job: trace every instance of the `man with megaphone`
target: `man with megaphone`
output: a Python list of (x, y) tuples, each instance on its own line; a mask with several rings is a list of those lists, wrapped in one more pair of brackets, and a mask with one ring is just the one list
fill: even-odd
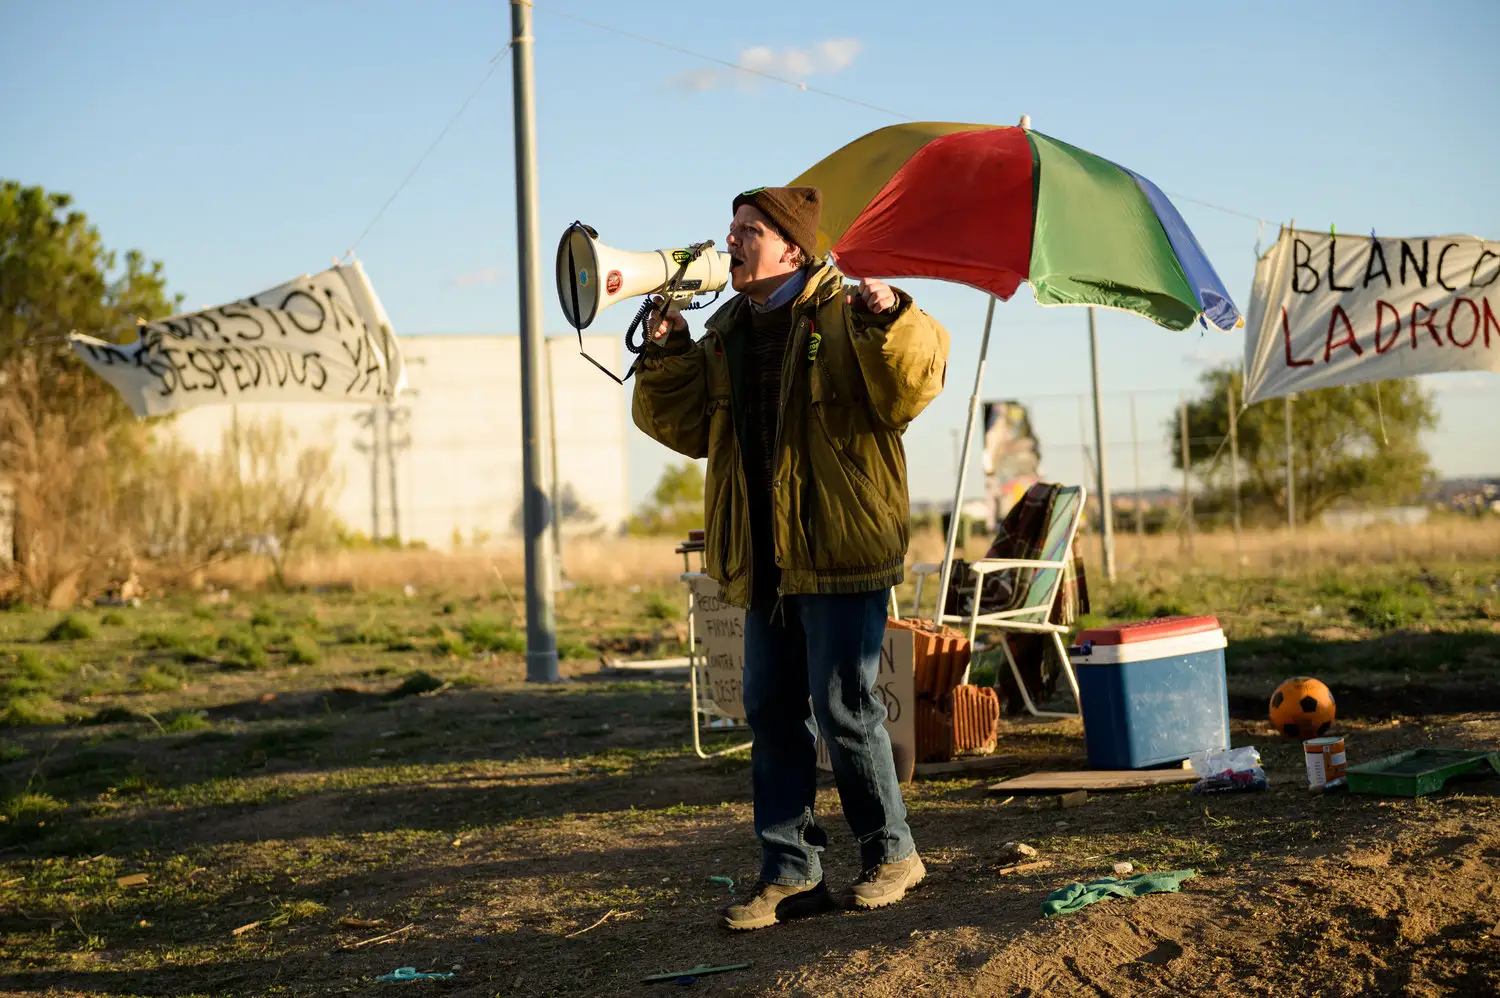
[(851, 890), (854, 907), (876, 908), (898, 901), (926, 875), (907, 823), (882, 702), (874, 693), (891, 589), (902, 581), (908, 541), (909, 500), (902, 432), (944, 386), (950, 335), (904, 293), (872, 279), (851, 287), (832, 264), (814, 259), (822, 195), (814, 188), (760, 188), (735, 197), (727, 247), (733, 297), (708, 320), (704, 337), (694, 343), (680, 313), (654, 313), (636, 375), (632, 418), (645, 433), (688, 458), (706, 458), (705, 567), (727, 602), (746, 608), (743, 699), (752, 735), (754, 823), (764, 857), (755, 895), (724, 910), (725, 926), (751, 930), (834, 907), (819, 862), (828, 837), (815, 819), (815, 730), (822, 730), (846, 818), (859, 844), (862, 874)]

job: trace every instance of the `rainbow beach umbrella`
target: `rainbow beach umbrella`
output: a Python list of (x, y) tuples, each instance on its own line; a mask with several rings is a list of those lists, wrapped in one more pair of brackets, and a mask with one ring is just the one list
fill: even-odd
[(1126, 310), (1178, 331), (1198, 320), (1227, 331), (1240, 322), (1240, 313), (1184, 220), (1160, 189), (1136, 172), (1024, 126), (1018, 127), (930, 122), (889, 125), (855, 140), (811, 167), (792, 183), (820, 187), (824, 200), (818, 252), (830, 252), (842, 271), (856, 277), (923, 277), (963, 283), (1008, 301), (1023, 281), (1030, 284), (1038, 304), (1094, 306)]
[[(968, 285), (991, 294), (953, 501), (954, 514), (959, 510), (980, 398), (995, 299), (1009, 300), (1024, 280), (1039, 304), (1093, 306), (1123, 310), (1178, 331), (1198, 322), (1227, 331), (1242, 323), (1240, 313), (1188, 226), (1163, 192), (1143, 175), (1032, 129), (1024, 116), (1019, 127), (939, 122), (906, 123), (882, 128), (856, 139), (803, 172), (792, 184), (820, 187), (824, 200), (817, 251), (830, 254), (841, 270), (852, 277), (936, 279)], [(951, 517), (939, 587), (937, 621), (942, 622), (960, 517)]]

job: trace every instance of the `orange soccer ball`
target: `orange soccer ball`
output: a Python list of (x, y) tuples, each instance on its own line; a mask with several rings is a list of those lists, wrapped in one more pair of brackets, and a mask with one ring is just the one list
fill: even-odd
[(1277, 687), (1270, 700), (1269, 716), (1274, 727), (1286, 737), (1304, 740), (1325, 735), (1333, 724), (1336, 712), (1335, 701), (1328, 687), (1318, 679), (1307, 677), (1297, 677), (1287, 680)]

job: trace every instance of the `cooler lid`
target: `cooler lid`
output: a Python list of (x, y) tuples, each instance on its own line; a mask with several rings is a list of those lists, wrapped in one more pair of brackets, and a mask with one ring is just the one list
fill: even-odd
[(1172, 616), (1121, 625), (1092, 628), (1080, 632), (1074, 639), (1075, 645), (1120, 645), (1174, 638), (1220, 630), (1220, 624), (1215, 616)]

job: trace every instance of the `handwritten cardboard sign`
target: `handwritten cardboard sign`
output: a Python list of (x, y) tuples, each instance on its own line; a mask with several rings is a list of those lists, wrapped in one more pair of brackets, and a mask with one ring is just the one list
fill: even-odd
[(690, 580), (693, 594), (693, 623), (698, 650), (698, 659), (702, 666), (701, 677), (708, 687), (708, 695), (723, 715), (744, 720), (743, 691), (744, 611), (721, 601), (717, 582), (705, 576), (697, 576)]

